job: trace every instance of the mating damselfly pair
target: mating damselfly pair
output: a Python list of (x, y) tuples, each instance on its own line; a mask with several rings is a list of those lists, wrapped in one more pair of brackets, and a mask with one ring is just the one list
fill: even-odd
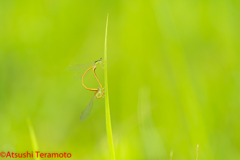
[[(83, 121), (88, 117), (91, 111), (93, 105), (93, 101), (97, 98), (99, 99), (103, 97), (104, 91), (104, 89), (97, 76), (95, 71), (97, 67), (97, 66), (101, 65), (99, 66), (103, 67), (104, 61), (101, 57), (100, 59), (92, 63), (86, 64), (73, 64), (68, 66), (68, 70), (71, 71), (78, 72), (82, 67), (86, 65), (90, 66), (81, 76), (81, 73), (75, 73), (74, 77), (72, 78), (76, 80), (81, 78), (82, 80), (82, 84), (85, 89), (90, 91), (94, 91), (95, 92), (93, 97), (87, 107), (85, 108), (80, 117), (80, 120)], [(96, 79), (100, 87), (96, 88), (98, 89), (93, 89), (86, 87), (83, 81), (84, 80), (84, 76), (91, 70), (93, 71), (94, 76)]]

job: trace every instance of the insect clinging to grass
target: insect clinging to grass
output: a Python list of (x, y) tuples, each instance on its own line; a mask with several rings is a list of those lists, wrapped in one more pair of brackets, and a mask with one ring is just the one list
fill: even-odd
[[(98, 61), (97, 59), (94, 63), (86, 64), (83, 65), (89, 65), (90, 67), (84, 72), (82, 76), (79, 76), (82, 74), (76, 73), (73, 78), (75, 79), (75, 80), (80, 78), (80, 77), (82, 78), (82, 82), (81, 82), (84, 88), (87, 90), (95, 92), (93, 97), (90, 102), (87, 106), (82, 113), (80, 117), (80, 120), (83, 121), (88, 117), (91, 111), (93, 104), (93, 100), (94, 102), (95, 98), (99, 99), (103, 97), (104, 91), (104, 89), (98, 78), (96, 74), (97, 65), (103, 66), (104, 61), (101, 57)], [(99, 87), (96, 89), (89, 88), (85, 86), (84, 82), (84, 78), (87, 73), (92, 70), (94, 75), (94, 76), (96, 79), (100, 87)], [(69, 71), (73, 71), (77, 72), (78, 71), (82, 68), (83, 64), (72, 64), (74, 65), (69, 65), (68, 68)]]

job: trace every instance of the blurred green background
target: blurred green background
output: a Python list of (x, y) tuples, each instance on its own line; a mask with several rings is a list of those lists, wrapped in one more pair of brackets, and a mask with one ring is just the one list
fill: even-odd
[[(72, 159), (91, 160), (101, 160), (110, 159), (106, 133), (105, 120), (104, 99), (96, 99), (89, 117), (84, 123), (79, 120), (80, 114), (91, 100), (93, 93), (84, 89), (80, 80), (73, 80), (73, 73), (66, 70), (69, 64), (93, 62), (103, 56), (105, 26), (107, 13), (109, 13), (108, 44), (108, 74), (111, 117), (116, 159), (127, 160), (168, 160), (171, 151), (173, 151), (173, 160), (185, 160), (196, 159), (196, 147), (199, 143), (199, 160), (221, 160), (240, 159), (240, 104), (240, 43), (240, 0), (194, 0), (153, 0), (145, 1), (129, 0), (115, 1), (103, 0), (99, 1), (59, 0), (38, 0), (34, 1), (26, 0), (0, 0), (0, 7), (0, 144), (0, 151), (24, 152), (33, 150), (26, 117), (30, 117), (37, 139), (40, 152), (72, 152)], [(91, 73), (87, 78), (86, 85), (93, 88), (98, 86)], [(103, 84), (103, 69), (99, 68), (95, 71)]]

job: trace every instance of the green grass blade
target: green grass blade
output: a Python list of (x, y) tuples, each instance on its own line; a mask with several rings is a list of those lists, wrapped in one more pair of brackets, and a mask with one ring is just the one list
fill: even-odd
[(196, 160), (198, 160), (198, 155), (199, 145), (197, 145), (197, 151)]
[(107, 135), (109, 146), (111, 159), (114, 160), (115, 160), (115, 155), (113, 141), (112, 131), (111, 126), (110, 109), (109, 104), (108, 89), (108, 85), (107, 68), (107, 36), (108, 20), (108, 13), (107, 15), (106, 28), (105, 35), (104, 52), (104, 59), (105, 61), (104, 66), (105, 72), (104, 70), (105, 74), (104, 76), (105, 82), (105, 109), (106, 115), (105, 113), (106, 119), (106, 127)]
[[(37, 141), (34, 130), (32, 126), (32, 124), (30, 118), (27, 118), (27, 121), (30, 133), (31, 141), (32, 141), (33, 153), (35, 153), (35, 151), (39, 151)], [(38, 157), (37, 159), (36, 154), (34, 154), (34, 159), (36, 160), (40, 160), (40, 157)]]
[(174, 159), (173, 158), (173, 151), (171, 151), (170, 154), (170, 160)]

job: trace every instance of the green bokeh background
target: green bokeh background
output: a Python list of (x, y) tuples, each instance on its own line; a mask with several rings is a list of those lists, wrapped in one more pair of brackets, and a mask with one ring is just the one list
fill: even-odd
[[(93, 93), (84, 89), (80, 80), (75, 81), (72, 77), (74, 73), (67, 71), (68, 64), (93, 62), (103, 56), (106, 16), (109, 12), (108, 47), (108, 66), (109, 96), (114, 144), (115, 148), (116, 159), (123, 160), (165, 160), (169, 159), (170, 152), (173, 151), (173, 160), (196, 159), (196, 147), (199, 143), (199, 160), (233, 160), (240, 159), (240, 63), (240, 1), (236, 0), (170, 0), (153, 0), (145, 1), (131, 0), (113, 1), (45, 0), (38, 0), (34, 1), (26, 0), (0, 0), (0, 7), (0, 144), (0, 151), (24, 152), (33, 150), (26, 117), (30, 117), (37, 139), (40, 152), (72, 152), (72, 159), (91, 160), (101, 160), (110, 159), (106, 132), (104, 99), (96, 99), (91, 114), (84, 123), (79, 120), (79, 116), (92, 98)], [(86, 79), (86, 85), (93, 88), (98, 86), (91, 73)], [(103, 69), (99, 68), (95, 71), (103, 83)]]

